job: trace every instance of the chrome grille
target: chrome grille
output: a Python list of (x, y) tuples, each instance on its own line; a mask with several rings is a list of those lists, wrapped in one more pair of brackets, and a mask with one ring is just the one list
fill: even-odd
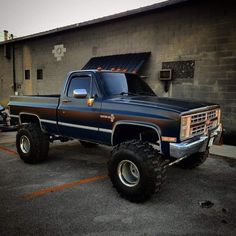
[(203, 113), (199, 113), (191, 116), (191, 125), (192, 125), (203, 122), (206, 120), (206, 113), (205, 112)]
[(210, 119), (211, 120), (217, 117), (216, 110), (212, 110), (214, 111), (208, 111), (207, 114), (207, 119)]
[(191, 133), (193, 136), (202, 134), (203, 133), (204, 133), (205, 128), (205, 124), (200, 124), (202, 125), (198, 125), (191, 128)]
[(209, 130), (210, 130), (216, 127), (217, 126), (217, 122), (215, 122), (217, 119), (217, 112), (215, 108), (214, 110), (212, 110), (195, 114), (191, 115), (190, 135), (193, 136), (199, 135), (203, 134)]

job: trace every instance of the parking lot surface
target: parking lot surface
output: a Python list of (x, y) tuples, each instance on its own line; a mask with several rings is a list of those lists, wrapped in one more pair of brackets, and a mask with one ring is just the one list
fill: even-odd
[[(236, 160), (224, 158), (212, 154), (203, 165), (193, 170), (185, 170), (175, 167), (169, 168), (167, 182), (161, 192), (145, 203), (139, 204), (131, 203), (121, 198), (114, 189), (107, 175), (106, 165), (111, 149), (103, 146), (87, 149), (81, 146), (78, 141), (63, 143), (58, 142), (51, 144), (48, 160), (40, 164), (34, 165), (25, 164), (17, 155), (15, 147), (15, 132), (0, 133), (0, 235), (139, 235), (236, 235)], [(204, 206), (204, 201), (208, 201)]]

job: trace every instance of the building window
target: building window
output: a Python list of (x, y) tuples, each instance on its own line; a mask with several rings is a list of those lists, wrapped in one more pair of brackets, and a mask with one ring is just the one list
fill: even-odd
[(37, 80), (42, 80), (43, 78), (43, 70), (41, 69), (37, 69)]
[(30, 70), (25, 70), (25, 80), (30, 80)]

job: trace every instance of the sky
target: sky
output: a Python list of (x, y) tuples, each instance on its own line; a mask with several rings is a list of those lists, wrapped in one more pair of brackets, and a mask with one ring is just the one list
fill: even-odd
[(28, 0), (0, 0), (0, 32), (7, 30), (15, 36), (19, 37), (52, 29), (76, 23), (78, 23), (121, 12), (138, 8), (144, 6), (151, 5), (158, 2), (162, 2), (163, 0), (97, 0)]

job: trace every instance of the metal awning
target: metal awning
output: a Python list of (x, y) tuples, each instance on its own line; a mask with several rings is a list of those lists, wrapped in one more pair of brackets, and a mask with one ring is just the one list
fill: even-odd
[(93, 69), (112, 70), (117, 70), (130, 72), (134, 72), (134, 73), (138, 72), (143, 64), (149, 57), (151, 53), (152, 52), (145, 52), (143, 53), (133, 53), (127, 54), (115, 55), (99, 57), (94, 57), (90, 59), (87, 63), (82, 69), (84, 70)]

